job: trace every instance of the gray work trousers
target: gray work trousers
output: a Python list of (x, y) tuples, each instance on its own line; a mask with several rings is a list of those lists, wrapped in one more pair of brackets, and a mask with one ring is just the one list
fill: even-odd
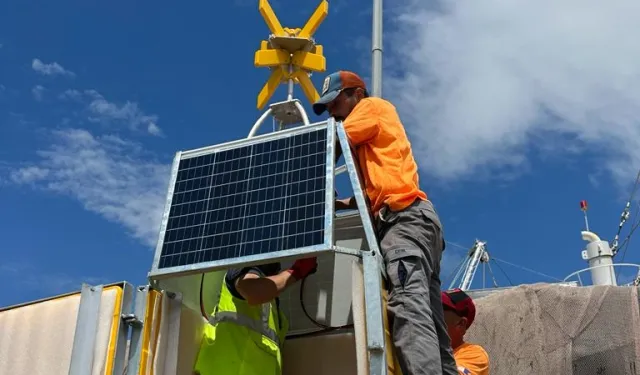
[(384, 207), (376, 218), (376, 228), (380, 242), (380, 249), (385, 261), (389, 292), (388, 309), (395, 351), (403, 375), (458, 375), (445, 323), (441, 299), (440, 263), (444, 246), (442, 226), (435, 210), (431, 202), (418, 200), (402, 211), (395, 212)]

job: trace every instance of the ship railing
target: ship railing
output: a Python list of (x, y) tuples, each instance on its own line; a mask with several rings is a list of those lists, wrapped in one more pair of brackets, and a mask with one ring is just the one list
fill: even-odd
[[(640, 286), (640, 264), (628, 263), (614, 263), (612, 264), (604, 264), (588, 267), (574, 272), (570, 274), (563, 279), (564, 282), (571, 281), (577, 281), (580, 286), (592, 285), (591, 278), (591, 272), (594, 270), (606, 267), (612, 267), (615, 275), (616, 285), (627, 286)], [(619, 271), (617, 270), (624, 268), (624, 271)], [(590, 272), (585, 277), (586, 272)], [(575, 278), (577, 280), (570, 280)]]

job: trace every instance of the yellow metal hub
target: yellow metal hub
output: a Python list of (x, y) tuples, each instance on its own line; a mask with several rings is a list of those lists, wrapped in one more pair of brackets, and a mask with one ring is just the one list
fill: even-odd
[(312, 103), (319, 99), (319, 95), (309, 77), (312, 72), (324, 72), (326, 68), (326, 60), (323, 54), (323, 49), (321, 45), (316, 45), (312, 36), (328, 14), (328, 0), (323, 0), (302, 28), (291, 28), (283, 27), (274, 12), (267, 0), (259, 0), (259, 10), (271, 33), (269, 39), (261, 42), (260, 49), (256, 51), (254, 61), (255, 67), (266, 67), (272, 70), (270, 77), (258, 95), (257, 102), (257, 108), (262, 109), (272, 96), (280, 84), (292, 81), (300, 85), (305, 96)]

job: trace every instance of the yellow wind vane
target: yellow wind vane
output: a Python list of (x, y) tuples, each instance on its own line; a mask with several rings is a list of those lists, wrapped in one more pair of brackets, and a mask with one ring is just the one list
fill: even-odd
[(313, 35), (328, 14), (328, 2), (324, 0), (319, 5), (302, 28), (292, 28), (283, 27), (274, 12), (267, 0), (259, 0), (259, 10), (271, 33), (268, 39), (261, 41), (260, 49), (256, 51), (254, 61), (255, 67), (266, 67), (271, 69), (271, 74), (268, 80), (258, 95), (257, 102), (257, 108), (262, 109), (273, 95), (280, 84), (289, 83), (289, 96), (288, 101), (292, 99), (293, 83), (299, 84), (306, 98), (312, 103), (319, 99), (319, 95), (310, 78), (311, 72), (324, 72), (326, 68), (326, 60), (323, 54), (323, 49), (321, 45), (316, 45)]

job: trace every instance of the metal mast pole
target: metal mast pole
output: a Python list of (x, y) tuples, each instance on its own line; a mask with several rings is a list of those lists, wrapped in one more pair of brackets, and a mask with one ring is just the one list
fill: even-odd
[(372, 35), (372, 88), (371, 95), (377, 97), (382, 97), (382, 47), (383, 9), (383, 0), (373, 0)]
[(461, 290), (465, 291), (469, 289), (475, 275), (477, 268), (479, 264), (482, 260), (485, 253), (485, 243), (477, 240), (476, 241), (470, 255), (471, 261), (467, 265), (460, 287)]

